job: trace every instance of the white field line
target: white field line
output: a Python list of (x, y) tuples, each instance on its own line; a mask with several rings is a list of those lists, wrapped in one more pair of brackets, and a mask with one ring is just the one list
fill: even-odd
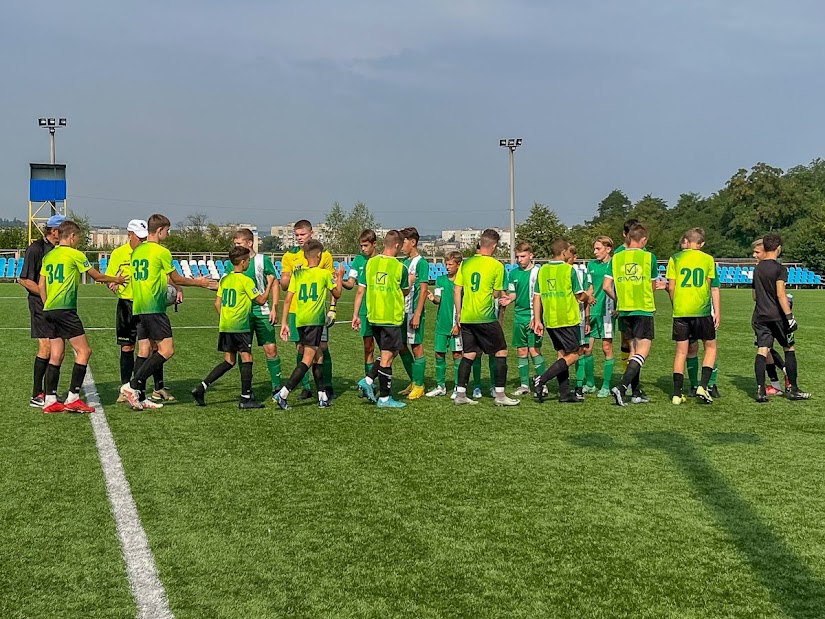
[(146, 534), (141, 523), (125, 472), (96, 389), (91, 368), (87, 368), (83, 386), (88, 403), (96, 409), (90, 416), (105, 481), (106, 489), (120, 542), (132, 594), (136, 604), (138, 619), (173, 619), (165, 590), (160, 580)]
[[(217, 325), (209, 325), (205, 326), (173, 326), (173, 330), (200, 329), (217, 329)], [(111, 331), (115, 329), (114, 327), (84, 327), (85, 331)], [(30, 327), (0, 327), (0, 331), (16, 331), (21, 330), (26, 331), (30, 331)], [(336, 324), (351, 324), (352, 321), (336, 321)]]

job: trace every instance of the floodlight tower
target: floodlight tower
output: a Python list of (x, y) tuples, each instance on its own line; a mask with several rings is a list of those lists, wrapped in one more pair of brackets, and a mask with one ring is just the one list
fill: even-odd
[[(56, 164), (55, 141), (56, 130), (67, 126), (67, 118), (38, 118), (38, 126), (48, 130), (50, 135), (50, 164), (30, 163), (29, 216), (28, 220), (29, 244), (38, 232), (42, 236), (45, 223), (50, 215), (59, 214), (66, 215), (66, 164)], [(47, 212), (42, 212), (47, 204), (51, 205)], [(62, 203), (59, 209), (57, 202)]]
[(55, 153), (55, 136), (57, 128), (63, 128), (67, 126), (67, 118), (38, 118), (38, 125), (42, 128), (48, 129), (50, 136), (50, 164), (56, 164)]
[(522, 145), (522, 138), (507, 138), (499, 140), (499, 145), (508, 149), (509, 153), (510, 194), (510, 260), (511, 264), (515, 264), (515, 216), (514, 193), (514, 154), (516, 149)]

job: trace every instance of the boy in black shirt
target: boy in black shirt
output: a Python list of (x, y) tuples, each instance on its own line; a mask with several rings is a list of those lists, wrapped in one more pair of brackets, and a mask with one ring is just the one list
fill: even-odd
[(752, 322), (758, 348), (755, 360), (755, 371), (758, 388), (756, 401), (762, 403), (768, 401), (765, 384), (766, 358), (775, 340), (781, 345), (785, 352), (785, 371), (791, 385), (786, 395), (790, 400), (803, 400), (811, 398), (811, 394), (801, 391), (797, 385), (797, 363), (794, 346), (794, 333), (798, 327), (787, 298), (785, 287), (787, 280), (787, 268), (776, 261), (781, 251), (781, 237), (776, 234), (768, 234), (763, 238), (764, 258), (755, 267), (753, 279), (753, 295), (755, 306)]

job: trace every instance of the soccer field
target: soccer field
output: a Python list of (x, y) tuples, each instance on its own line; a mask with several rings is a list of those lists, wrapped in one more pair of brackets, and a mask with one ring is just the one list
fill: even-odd
[[(157, 412), (134, 412), (116, 403), (120, 354), (114, 338), (115, 299), (104, 286), (82, 286), (78, 305), (94, 351), (90, 365), (168, 600), (175, 617), (661, 617), (684, 618), (825, 617), (825, 398), (821, 394), (824, 293), (811, 290), (794, 291), (801, 387), (815, 393), (811, 401), (755, 404), (750, 290), (723, 290), (719, 385), (722, 397), (709, 407), (692, 400), (679, 407), (671, 406), (670, 302), (658, 292), (657, 338), (641, 379), (652, 403), (621, 408), (590, 395), (584, 404), (560, 405), (553, 398), (541, 405), (526, 397), (519, 408), (495, 408), (488, 396), (476, 407), (454, 407), (448, 398), (417, 400), (401, 410), (380, 410), (357, 397), (355, 386), (363, 371), (360, 339), (346, 323), (332, 328), (331, 345), (338, 398), (330, 410), (293, 400), (293, 410), (238, 411), (239, 373), (235, 368), (208, 391), (206, 408), (195, 407), (188, 392), (219, 360), (213, 292), (188, 289), (179, 313), (171, 313), (178, 353), (166, 366), (166, 385), (180, 400)], [(137, 614), (88, 415), (46, 415), (28, 406), (35, 343), (28, 336), (29, 317), (22, 287), (3, 283), (0, 287), (0, 338), (4, 349), (0, 405), (0, 617), (133, 617)], [(255, 392), (261, 400), (268, 395), (268, 377), (260, 348), (256, 351)], [(428, 306), (427, 387), (434, 386), (432, 352), (433, 306)], [(293, 347), (281, 345), (285, 378), (295, 365)], [(344, 294), (337, 316), (351, 318), (352, 293)], [(407, 385), (400, 361), (395, 367), (395, 390)], [(508, 392), (519, 382), (512, 351)], [(70, 372), (65, 364), (60, 391), (64, 394)], [(596, 352), (596, 374), (601, 377), (602, 360)]]

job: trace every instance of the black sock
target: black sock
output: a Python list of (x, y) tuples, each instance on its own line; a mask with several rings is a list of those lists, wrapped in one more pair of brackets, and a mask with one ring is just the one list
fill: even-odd
[(213, 369), (203, 381), (207, 388), (210, 386), (222, 376), (233, 368), (234, 365), (224, 360), (213, 368)]
[(462, 387), (466, 390), (468, 385), (474, 359), (472, 360), (465, 356), (463, 356), (459, 365), (458, 380), (458, 386)]
[(120, 357), (120, 380), (122, 385), (130, 381), (135, 368), (135, 359), (133, 351), (125, 351), (121, 350)]
[(707, 389), (713, 370), (713, 366), (703, 366), (701, 375), (700, 384), (704, 389)]
[(495, 388), (503, 388), (506, 386), (507, 370), (507, 357), (495, 357)]
[(60, 366), (51, 364), (49, 363), (44, 376), (44, 391), (45, 395), (56, 395), (59, 382), (60, 372)]
[(765, 384), (766, 362), (766, 358), (763, 356), (757, 353), (755, 357), (754, 370), (755, 368), (755, 375), (760, 395), (761, 394), (765, 395)]
[(682, 395), (683, 390), (684, 378), (684, 374), (673, 372), (673, 395), (678, 397)]
[(142, 363), (138, 369), (139, 357), (136, 361), (135, 375), (131, 383), (131, 387), (141, 392), (145, 391), (146, 382), (150, 376), (153, 376), (157, 369), (163, 365), (166, 360), (159, 352), (155, 351), (151, 356)]
[(372, 366), (369, 371), (367, 375), (370, 378), (374, 381), (378, 379), (379, 372), (380, 368), (380, 358), (373, 362)]
[(144, 364), (148, 359), (147, 357), (142, 357), (139, 355), (137, 355), (134, 362), (134, 367), (132, 377), (135, 377), (139, 373), (141, 369)]
[(162, 364), (153, 374), (153, 379), (155, 390), (159, 390), (164, 389), (164, 367)]
[[(637, 355), (635, 355), (629, 360), (627, 368), (623, 376), (620, 384), (620, 388), (623, 392), (626, 391), (627, 387), (635, 384), (634, 393), (636, 388), (638, 388), (641, 365)], [(642, 363), (644, 360), (642, 357)]]
[(563, 359), (557, 359), (553, 364), (549, 366), (539, 378), (539, 384), (542, 386), (554, 378), (560, 375), (564, 370), (568, 368), (566, 361)]
[(75, 363), (73, 367), (69, 390), (72, 393), (79, 394), (87, 369), (87, 365), (83, 365)]
[(240, 366), (241, 382), (241, 396), (245, 398), (252, 398), (252, 392), (253, 368), (253, 362), (241, 362)]
[(771, 348), (770, 353), (773, 359), (775, 366), (784, 371), (785, 365), (785, 361), (784, 363), (782, 356), (775, 349)]
[(44, 379), (49, 363), (49, 359), (36, 356), (34, 363), (33, 380), (32, 398), (39, 396), (41, 393), (45, 393), (44, 386)]
[(318, 392), (326, 392), (326, 387), (324, 379), (323, 362), (319, 363), (314, 363), (312, 367), (312, 372), (314, 381)]
[[(569, 395), (569, 368), (565, 361), (563, 370), (557, 375), (559, 390), (559, 397), (563, 398)], [(563, 359), (559, 361), (564, 361)]]
[(379, 372), (378, 379), (379, 377), (379, 394), (382, 398), (391, 396), (392, 370), (392, 366), (386, 367), (381, 366)]
[(766, 365), (766, 371), (769, 378), (772, 382), (778, 382), (779, 380), (777, 371), (777, 367), (774, 362)]
[(797, 388), (798, 373), (797, 362), (795, 351), (785, 351), (785, 373), (792, 387), (793, 388)]
[(309, 369), (309, 367), (302, 361), (300, 361), (287, 380), (284, 385), (288, 391), (292, 392), (301, 381)]
[(635, 374), (632, 379), (630, 385), (633, 394), (636, 395), (639, 393), (640, 374), (641, 366), (639, 372)]

